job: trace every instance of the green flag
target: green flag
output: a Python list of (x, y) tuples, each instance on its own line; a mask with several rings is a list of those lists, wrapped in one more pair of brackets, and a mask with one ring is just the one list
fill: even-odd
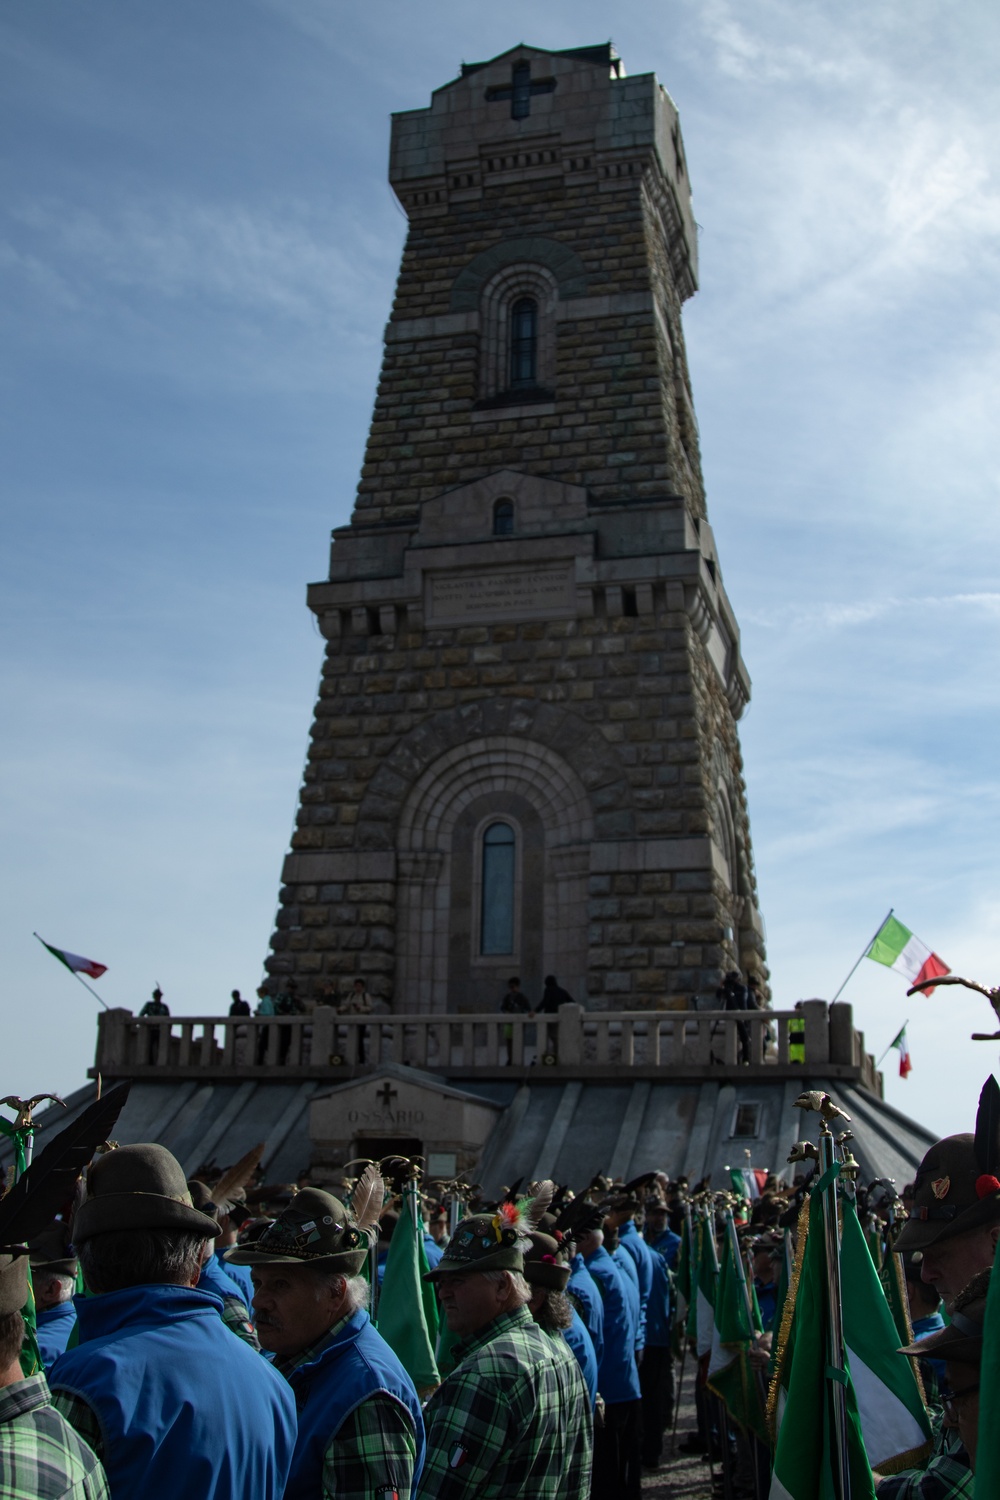
[(419, 1221), (416, 1226), (406, 1196), (390, 1244), (378, 1307), (377, 1329), (397, 1355), (419, 1392), (427, 1391), (437, 1386), (440, 1379), (434, 1353), (437, 1324), (436, 1302), (431, 1284), (422, 1280), (423, 1273), (429, 1269)]
[(714, 1334), (716, 1289), (719, 1271), (714, 1234), (714, 1217), (703, 1216), (699, 1217), (698, 1248), (698, 1258), (693, 1300), (696, 1347), (699, 1358), (711, 1351)]
[(984, 1497), (1000, 1495), (1000, 1424), (990, 1418), (1000, 1409), (997, 1404), (1000, 1399), (1000, 1245), (998, 1245), (988, 1291), (984, 1321), (980, 1377), (979, 1409), (982, 1414), (979, 1426), (975, 1464), (975, 1493)]
[(713, 1339), (707, 1374), (707, 1384), (724, 1402), (733, 1420), (741, 1427), (756, 1434), (764, 1442), (768, 1441), (761, 1384), (749, 1363), (748, 1352), (760, 1329), (759, 1309), (745, 1279), (732, 1215), (727, 1215), (727, 1230), (717, 1282)]
[(899, 1339), (899, 1346), (907, 1345), (913, 1341), (908, 1298), (901, 1256), (889, 1249), (880, 1271), (880, 1279)]
[(894, 1473), (920, 1464), (931, 1451), (931, 1432), (911, 1360), (898, 1352), (900, 1338), (870, 1253), (853, 1202), (845, 1197), (842, 1203), (841, 1267), (842, 1273), (844, 1338), (853, 1386), (857, 1396), (863, 1438), (871, 1467), (882, 1473)]
[(800, 1219), (800, 1236), (806, 1230), (804, 1247), (800, 1247), (800, 1273), (788, 1337), (777, 1374), (776, 1408), (777, 1442), (769, 1500), (836, 1500), (832, 1465), (834, 1436), (834, 1381), (844, 1385), (846, 1396), (847, 1440), (852, 1500), (874, 1500), (874, 1486), (862, 1439), (854, 1390), (849, 1372), (834, 1374), (827, 1357), (827, 1274), (822, 1195), (814, 1189), (810, 1200), (807, 1224)]

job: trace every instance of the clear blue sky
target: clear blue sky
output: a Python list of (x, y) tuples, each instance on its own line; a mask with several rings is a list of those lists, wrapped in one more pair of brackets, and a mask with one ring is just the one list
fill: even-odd
[[(699, 0), (472, 4), (468, 1), (166, 0), (152, 7), (115, 0), (16, 0), (0, 12), (0, 127), (8, 147), (0, 181), (0, 434), (4, 515), (0, 608), (3, 629), (2, 864), (6, 964), (0, 1092), (74, 1088), (92, 1057), (95, 1004), (35, 943), (31, 932), (106, 962), (105, 998), (137, 1009), (159, 979), (175, 1012), (222, 1012), (234, 985), (253, 992), (267, 948), (283, 855), (292, 826), (322, 645), (304, 605), (304, 584), (325, 574), (328, 531), (350, 515), (405, 223), (386, 181), (389, 111), (419, 106), (466, 61), (492, 56), (519, 40), (563, 48), (613, 39), (631, 73), (655, 71), (680, 106), (701, 234), (701, 290), (685, 312), (711, 513), (755, 691), (742, 731), (775, 1003), (832, 994), (890, 906), (956, 970), (1000, 983), (996, 746), (1000, 321), (999, 12), (986, 1)], [(967, 1039), (992, 1021), (985, 1001), (953, 991), (907, 1002), (898, 977), (865, 962), (846, 993), (877, 1052), (908, 1017), (914, 1074), (888, 1083), (888, 1098), (941, 1132), (972, 1127), (975, 1095), (997, 1052)]]

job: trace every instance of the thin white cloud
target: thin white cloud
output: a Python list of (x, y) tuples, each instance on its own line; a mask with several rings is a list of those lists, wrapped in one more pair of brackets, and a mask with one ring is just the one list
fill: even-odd
[(745, 622), (770, 630), (804, 629), (832, 630), (866, 624), (889, 615), (915, 612), (925, 616), (929, 610), (951, 611), (972, 610), (992, 618), (1000, 618), (1000, 591), (975, 591), (942, 594), (926, 593), (910, 596), (888, 596), (875, 600), (846, 602), (820, 602), (809, 605), (788, 604), (765, 610), (752, 608), (744, 610), (742, 616)]
[(194, 202), (173, 198), (118, 206), (102, 216), (92, 209), (51, 201), (23, 204), (12, 215), (60, 251), (65, 263), (83, 277), (97, 277), (107, 282), (153, 292), (170, 299), (210, 298), (311, 323), (346, 317), (371, 297), (371, 266), (395, 257), (368, 228), (293, 202), (265, 210), (242, 203)]

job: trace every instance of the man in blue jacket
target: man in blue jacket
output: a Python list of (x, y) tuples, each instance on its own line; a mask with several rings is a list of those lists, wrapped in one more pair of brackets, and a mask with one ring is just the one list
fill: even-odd
[(634, 1305), (629, 1295), (633, 1289), (604, 1246), (604, 1234), (599, 1228), (582, 1236), (578, 1245), (588, 1271), (600, 1290), (604, 1308), (604, 1347), (598, 1373), (598, 1388), (605, 1401), (605, 1426), (595, 1432), (592, 1495), (596, 1498), (619, 1496), (626, 1500), (637, 1500), (641, 1493), (640, 1430), (640, 1387), (635, 1354), (637, 1334), (637, 1295)]
[(227, 1263), (248, 1265), (252, 1271), (257, 1331), (262, 1347), (275, 1355), (275, 1367), (290, 1384), (298, 1411), (298, 1436), (284, 1500), (366, 1500), (372, 1496), (410, 1500), (421, 1472), (424, 1450), (424, 1428), (418, 1395), (402, 1364), (371, 1322), (365, 1309), (368, 1287), (362, 1273), (369, 1242), (340, 1201), (325, 1191), (306, 1187), (256, 1241), (228, 1250)]
[(180, 1164), (162, 1145), (125, 1145), (100, 1156), (88, 1171), (88, 1195), (74, 1218), (73, 1236), (89, 1296), (75, 1298), (80, 1342), (57, 1359), (49, 1378), (55, 1405), (103, 1461), (113, 1500), (182, 1495), (185, 1500), (281, 1500), (292, 1459), (296, 1427), (294, 1397), (278, 1373), (224, 1327), (221, 1299), (197, 1287), (206, 1243), (218, 1234), (218, 1223), (193, 1207)]
[(36, 1339), (44, 1368), (47, 1373), (57, 1359), (65, 1350), (77, 1319), (73, 1298), (76, 1288), (78, 1262), (70, 1247), (67, 1224), (55, 1219), (51, 1225), (30, 1242), (29, 1249), (32, 1285), (36, 1308)]

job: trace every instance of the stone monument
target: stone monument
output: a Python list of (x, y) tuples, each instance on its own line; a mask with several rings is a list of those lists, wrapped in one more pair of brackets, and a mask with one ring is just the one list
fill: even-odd
[(677, 109), (652, 73), (629, 78), (610, 44), (556, 52), (520, 45), (435, 90), (429, 106), (393, 116), (389, 181), (410, 220), (364, 462), (350, 525), (334, 530), (328, 577), (307, 592), (328, 645), (299, 806), (267, 968), (277, 988), (293, 977), (306, 1000), (346, 996), (356, 975), (396, 1013), (496, 1012), (511, 975), (534, 1004), (548, 973), (590, 1010), (650, 1009), (712, 998), (725, 969), (766, 973), (737, 726), (750, 687), (707, 513), (680, 308), (697, 288), (697, 238)]

